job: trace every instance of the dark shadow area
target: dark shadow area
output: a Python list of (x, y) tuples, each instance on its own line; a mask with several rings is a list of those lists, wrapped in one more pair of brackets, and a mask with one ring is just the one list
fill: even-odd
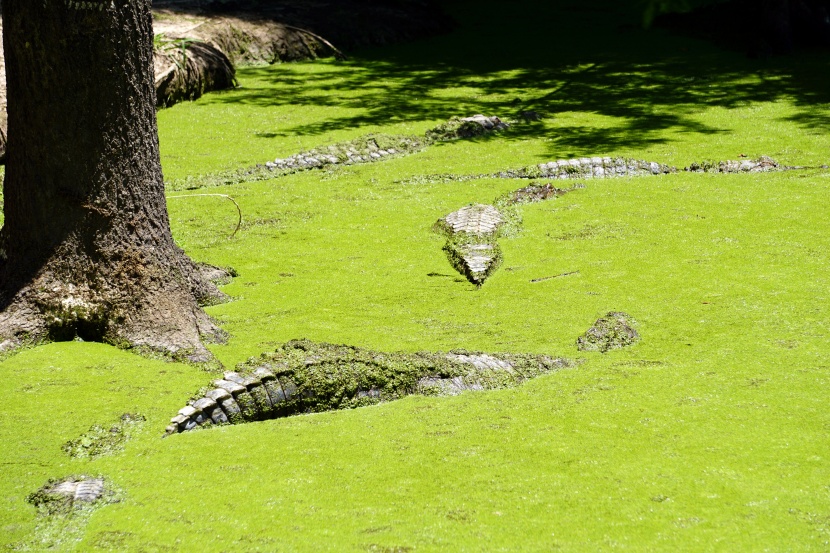
[[(477, 113), (518, 119), (521, 111), (535, 110), (551, 121), (561, 112), (588, 112), (614, 118), (608, 129), (575, 127), (553, 129), (546, 123), (523, 123), (501, 134), (500, 139), (550, 138), (552, 151), (580, 155), (623, 148), (640, 148), (669, 140), (665, 132), (711, 134), (727, 131), (702, 124), (695, 115), (708, 107), (734, 108), (781, 99), (792, 101), (802, 113), (789, 119), (811, 128), (830, 128), (830, 114), (813, 107), (830, 102), (827, 57), (804, 51), (787, 57), (755, 59), (660, 29), (643, 30), (636, 0), (607, 0), (550, 2), (445, 0), (442, 5), (461, 24), (453, 33), (404, 45), (359, 51), (352, 60), (302, 75), (277, 68), (247, 69), (262, 79), (279, 83), (281, 90), (249, 88), (205, 99), (212, 103), (250, 103), (259, 105), (338, 106), (360, 109), (360, 114), (285, 129), (286, 134), (320, 134), (334, 130), (411, 121), (437, 120)], [(458, 86), (476, 93), (457, 96), (450, 90)], [(359, 95), (347, 94), (352, 90), (361, 90)]]
[(745, 53), (751, 57), (765, 57), (790, 54), (806, 48), (821, 49), (827, 52), (830, 47), (830, 0), (729, 0), (702, 6), (684, 13), (668, 13), (657, 18), (655, 24), (681, 34), (711, 41), (722, 47)]
[(153, 11), (166, 11), (174, 13), (208, 16), (213, 15), (227, 15), (248, 19), (266, 19), (312, 31), (332, 42), (340, 48), (348, 49), (389, 44), (447, 32), (453, 28), (454, 22), (447, 17), (434, 0), (154, 0)]

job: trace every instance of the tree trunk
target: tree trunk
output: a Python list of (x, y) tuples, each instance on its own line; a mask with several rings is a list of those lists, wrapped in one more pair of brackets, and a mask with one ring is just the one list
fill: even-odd
[(3, 0), (2, 5), (8, 91), (8, 143), (4, 195), (5, 223), (0, 235), (0, 348), (7, 349), (27, 341), (80, 339), (102, 341), (124, 347), (143, 347), (204, 361), (210, 357), (201, 339), (222, 335), (198, 305), (216, 301), (222, 294), (200, 274), (199, 268), (173, 243), (167, 215), (158, 146), (153, 75), (153, 35), (149, 0)]

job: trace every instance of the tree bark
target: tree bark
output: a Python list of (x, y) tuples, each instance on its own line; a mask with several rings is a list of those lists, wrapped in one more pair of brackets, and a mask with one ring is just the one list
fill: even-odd
[(198, 267), (174, 244), (169, 226), (158, 147), (153, 76), (153, 34), (149, 0), (3, 0), (2, 5), (8, 93), (8, 138), (4, 196), (5, 221), (0, 237), (0, 348), (8, 349), (27, 341), (80, 339), (159, 350), (201, 361), (211, 357), (201, 340), (222, 335), (199, 306), (220, 299), (221, 293), (201, 275)]

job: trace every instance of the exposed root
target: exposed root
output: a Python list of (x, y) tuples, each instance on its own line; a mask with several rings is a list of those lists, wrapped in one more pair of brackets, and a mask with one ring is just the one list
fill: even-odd
[[(232, 274), (217, 267), (195, 264), (182, 253), (174, 266), (163, 266), (138, 256), (124, 256), (114, 263), (92, 263), (85, 258), (74, 271), (63, 261), (50, 261), (27, 285), (16, 287), (6, 285), (7, 294), (0, 317), (0, 352), (8, 352), (30, 344), (57, 341), (91, 341), (107, 343), (121, 348), (162, 355), (175, 359), (201, 363), (212, 361), (213, 357), (204, 344), (226, 342), (227, 334), (214, 323), (200, 307), (221, 302), (228, 299), (210, 280), (227, 280)], [(5, 275), (7, 284), (12, 279)]]
[(183, 38), (179, 39), (170, 39), (157, 49), (154, 54), (156, 98), (158, 107), (170, 106), (183, 100), (195, 100), (210, 91), (231, 88), (236, 85), (235, 68), (226, 55), (220, 50), (209, 44), (192, 39)]

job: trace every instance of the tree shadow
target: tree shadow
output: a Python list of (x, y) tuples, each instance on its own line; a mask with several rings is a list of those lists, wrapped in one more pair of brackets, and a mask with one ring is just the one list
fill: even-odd
[(350, 48), (382, 45), (447, 32), (453, 27), (453, 21), (442, 13), (433, 0), (198, 0), (153, 0), (153, 10), (157, 15), (174, 14), (196, 16), (230, 16), (250, 21), (267, 20), (315, 32), (342, 48)]
[[(352, 61), (330, 64), (304, 74), (276, 68), (249, 69), (258, 79), (280, 85), (280, 94), (268, 87), (245, 89), (212, 97), (209, 102), (247, 103), (262, 106), (333, 106), (353, 108), (355, 113), (285, 128), (286, 134), (316, 135), (342, 129), (445, 119), (451, 116), (481, 113), (512, 119), (523, 110), (534, 110), (550, 118), (565, 112), (586, 112), (611, 118), (608, 128), (580, 127), (557, 128), (550, 148), (584, 154), (619, 149), (637, 149), (668, 141), (672, 133), (714, 134), (730, 132), (703, 123), (695, 116), (705, 108), (717, 107), (729, 109), (787, 98), (800, 112), (786, 119), (808, 128), (830, 129), (830, 111), (814, 109), (816, 105), (830, 102), (827, 58), (806, 50), (784, 58), (754, 59), (660, 29), (644, 30), (639, 26), (640, 14), (625, 1), (595, 0), (539, 3), (527, 0), (513, 2), (448, 0), (444, 4), (461, 25), (451, 34), (403, 45), (357, 52)], [(525, 124), (500, 136), (508, 140), (551, 136), (550, 124)]]

